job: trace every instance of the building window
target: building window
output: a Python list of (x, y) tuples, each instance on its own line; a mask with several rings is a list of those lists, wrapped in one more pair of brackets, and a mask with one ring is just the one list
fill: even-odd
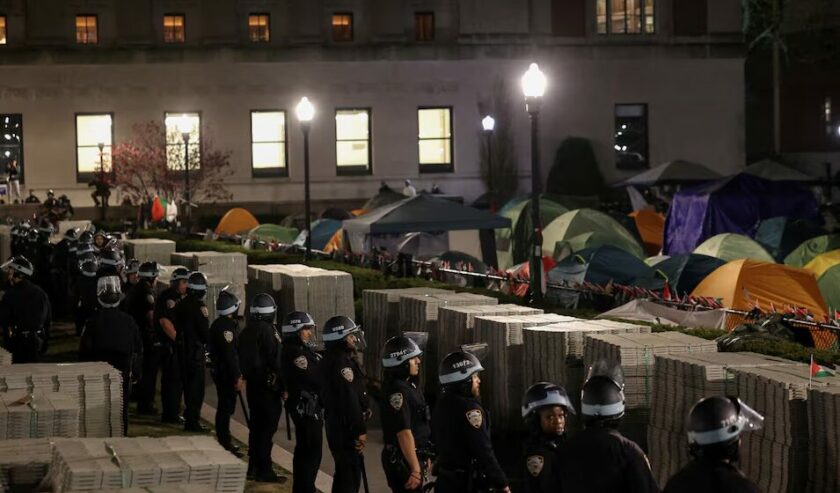
[[(113, 137), (112, 114), (106, 113), (102, 114), (76, 114), (77, 175), (80, 182), (85, 181), (95, 173), (103, 170), (107, 172), (111, 171), (111, 153)], [(100, 144), (104, 145), (101, 152), (99, 148)]]
[(185, 16), (181, 14), (173, 14), (171, 15), (164, 15), (163, 22), (163, 34), (165, 43), (185, 43)]
[(420, 172), (453, 172), (452, 147), (452, 108), (419, 108), (418, 113), (418, 133), (419, 162)]
[(76, 42), (79, 44), (94, 44), (98, 43), (97, 16), (95, 15), (77, 15), (75, 20), (76, 32)]
[(370, 109), (344, 109), (336, 111), (336, 158), (338, 174), (370, 174), (371, 164)]
[(435, 30), (434, 13), (424, 12), (426, 13), (415, 13), (415, 29), (416, 41), (424, 42), (433, 41)]
[(648, 113), (646, 104), (617, 104), (615, 108), (615, 125), (614, 146), (617, 169), (637, 169), (649, 167), (648, 144)]
[(12, 161), (16, 161), (19, 172), (19, 180), (23, 182), (24, 163), (23, 156), (23, 135), (22, 114), (0, 114), (0, 164), (0, 172), (5, 173), (7, 165)]
[(284, 111), (251, 111), (252, 169), (253, 176), (288, 176), (286, 137), (286, 116)]
[(195, 169), (199, 168), (200, 158), (200, 144), (201, 128), (200, 113), (194, 112), (182, 113), (166, 112), (165, 117), (166, 139), (166, 156), (169, 169), (178, 170), (184, 170), (184, 142), (182, 129), (185, 125), (189, 130), (189, 153), (190, 169)]
[(598, 34), (655, 34), (655, 0), (597, 0), (596, 5), (597, 30)]
[(824, 100), (823, 111), (824, 115), (824, 120), (826, 132), (829, 137), (833, 136), (835, 131), (833, 123), (832, 110), (832, 99), (830, 96), (826, 96)]
[(251, 14), (249, 17), (248, 29), (249, 27), (249, 38), (252, 43), (268, 43), (270, 40), (270, 22), (268, 14)]
[(6, 16), (0, 16), (0, 45), (5, 45), (7, 42), (7, 33)]
[(353, 41), (353, 13), (338, 13), (332, 15), (332, 29), (333, 41), (338, 42), (349, 42)]

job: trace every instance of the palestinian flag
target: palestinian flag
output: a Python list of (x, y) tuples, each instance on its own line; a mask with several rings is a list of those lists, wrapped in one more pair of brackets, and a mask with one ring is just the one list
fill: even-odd
[(810, 365), (810, 376), (819, 378), (820, 377), (827, 377), (835, 375), (831, 370), (825, 367), (820, 365), (815, 362), (812, 354)]

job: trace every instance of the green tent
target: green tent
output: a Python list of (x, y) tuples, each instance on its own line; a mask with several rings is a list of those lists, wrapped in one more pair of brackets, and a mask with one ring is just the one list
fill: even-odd
[(724, 233), (712, 237), (706, 240), (695, 249), (693, 253), (706, 255), (718, 258), (727, 262), (742, 259), (749, 259), (771, 263), (775, 263), (773, 257), (757, 242), (746, 236), (733, 233)]
[(253, 228), (249, 231), (247, 236), (251, 239), (270, 242), (271, 241), (275, 241), (282, 243), (292, 244), (300, 232), (295, 228), (285, 227), (274, 224), (262, 224)]
[(784, 258), (784, 263), (790, 266), (802, 268), (816, 257), (826, 252), (840, 248), (840, 234), (833, 234), (819, 236), (806, 241), (801, 244), (788, 255)]
[(818, 277), (817, 282), (824, 299), (829, 308), (833, 310), (840, 310), (840, 264), (836, 264), (827, 269)]
[(604, 245), (613, 245), (614, 236), (598, 231), (593, 231), (574, 236), (567, 239), (555, 242), (553, 253), (553, 259), (559, 260), (567, 256), (588, 248), (592, 248)]
[(572, 245), (572, 240), (576, 244), (591, 242), (588, 246), (609, 245), (622, 249), (640, 259), (644, 259), (644, 251), (631, 233), (615, 220), (605, 213), (592, 209), (583, 208), (564, 213), (546, 226), (543, 231), (543, 251), (550, 249), (545, 255), (553, 254), (557, 242), (566, 241)]
[[(506, 268), (528, 260), (528, 246), (532, 233), (530, 199), (523, 195), (512, 199), (499, 210), (498, 214), (511, 220), (511, 228), (496, 229), (496, 245), (499, 264), (499, 268)], [(568, 211), (567, 207), (560, 202), (562, 198), (544, 193), (540, 198), (540, 214), (543, 227), (560, 215)]]

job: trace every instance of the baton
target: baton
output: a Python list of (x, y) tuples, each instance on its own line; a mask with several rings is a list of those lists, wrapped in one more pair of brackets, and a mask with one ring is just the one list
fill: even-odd
[(365, 493), (369, 493), (369, 488), (368, 481), (365, 464), (364, 456), (362, 452), (359, 452), (360, 468)]
[(243, 412), (246, 422), (246, 426), (247, 424), (250, 428), (250, 421), (247, 407), (246, 406), (245, 401), (241, 393), (241, 391), (237, 391), (237, 393)]
[(283, 406), (287, 408), (285, 409), (286, 413), (286, 426), (287, 436), (288, 442), (292, 440), (291, 432), (290, 413), (290, 408), (286, 406)]

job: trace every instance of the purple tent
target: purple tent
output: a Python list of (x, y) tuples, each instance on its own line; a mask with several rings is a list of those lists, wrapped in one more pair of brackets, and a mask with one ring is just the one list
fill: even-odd
[(761, 220), (779, 216), (821, 222), (816, 197), (808, 190), (791, 182), (774, 182), (743, 173), (716, 181), (684, 189), (677, 193), (672, 200), (666, 222), (664, 253), (668, 255), (691, 253), (695, 247), (710, 237), (722, 233), (737, 233), (753, 237)]

